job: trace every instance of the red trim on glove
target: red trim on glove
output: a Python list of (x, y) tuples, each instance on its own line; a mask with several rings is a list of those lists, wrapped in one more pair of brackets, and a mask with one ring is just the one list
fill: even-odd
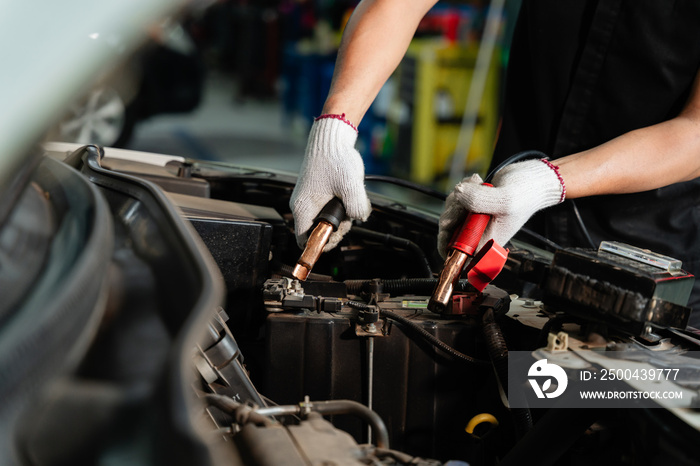
[(559, 167), (551, 163), (549, 160), (545, 159), (539, 159), (544, 163), (548, 166), (548, 167), (554, 171), (561, 185), (562, 189), (562, 193), (559, 202), (560, 203), (564, 201), (566, 193), (566, 187), (563, 178), (560, 173), (559, 171)]
[(337, 119), (347, 124), (351, 127), (357, 132), (359, 132), (357, 128), (348, 120), (345, 118), (345, 114), (344, 113), (340, 115), (336, 114), (323, 114), (318, 117), (317, 117), (313, 120), (316, 121), (323, 119)]

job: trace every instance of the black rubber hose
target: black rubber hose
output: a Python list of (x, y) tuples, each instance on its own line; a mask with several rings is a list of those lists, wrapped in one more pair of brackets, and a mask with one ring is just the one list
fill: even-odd
[[(382, 291), (393, 296), (405, 294), (430, 295), (433, 291), (437, 283), (437, 279), (433, 278), (412, 278), (410, 279), (379, 280), (382, 286)], [(367, 290), (370, 285), (374, 281), (370, 280), (346, 280), (345, 283), (349, 294), (359, 295)]]
[[(395, 296), (409, 294), (428, 296), (432, 294), (438, 281), (438, 278), (410, 278), (406, 279), (398, 279), (380, 280), (383, 292)], [(374, 281), (371, 280), (345, 280), (344, 282), (347, 288), (349, 294), (358, 295), (367, 291), (367, 287)], [(455, 286), (455, 291), (469, 291), (474, 289), (466, 279), (461, 279)]]
[[(500, 385), (506, 395), (508, 395), (508, 351), (506, 342), (503, 334), (498, 324), (495, 319), (493, 309), (489, 308), (484, 313), (482, 317), (482, 331), (487, 347), (490, 359), (493, 365)], [(511, 411), (514, 418), (517, 437), (521, 438), (531, 429), (533, 424), (530, 410), (527, 408), (513, 408)]]
[(432, 345), (455, 358), (472, 365), (488, 365), (490, 362), (469, 356), (453, 348), (437, 338), (429, 332), (409, 319), (388, 310), (381, 310), (381, 315), (398, 322), (410, 328)]
[(350, 234), (362, 236), (366, 238), (388, 246), (408, 250), (414, 253), (419, 260), (419, 263), (423, 271), (425, 277), (432, 277), (433, 275), (431, 267), (427, 257), (423, 250), (415, 243), (407, 239), (389, 234), (380, 233), (367, 229), (359, 227), (354, 227), (350, 230)]
[(350, 300), (346, 302), (347, 305), (355, 309), (362, 310), (370, 310), (370, 306), (364, 303), (359, 302)]
[[(507, 364), (508, 352), (506, 343), (500, 327), (495, 321), (495, 317), (492, 309), (488, 308), (482, 316), (482, 328), (483, 336), (485, 337), (489, 355), (495, 367), (504, 386), (504, 390), (507, 390), (508, 384)], [(503, 368), (504, 370), (499, 370)]]

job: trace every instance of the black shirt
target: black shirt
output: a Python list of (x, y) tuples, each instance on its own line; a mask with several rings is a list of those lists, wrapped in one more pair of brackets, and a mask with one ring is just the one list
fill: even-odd
[[(514, 34), (507, 76), (502, 127), (491, 166), (522, 150), (536, 149), (546, 153), (553, 159), (594, 147), (629, 131), (662, 122), (678, 115), (685, 103), (700, 65), (700, 1), (691, 0), (534, 0), (523, 2)], [(681, 259), (688, 272), (700, 275), (700, 179), (645, 192), (610, 196), (597, 196), (575, 200), (584, 222), (595, 244), (602, 240), (620, 241)], [(537, 213), (527, 225), (564, 246), (588, 246), (580, 227), (574, 220), (570, 202)], [(690, 306), (700, 310), (700, 279), (697, 279)], [(700, 326), (699, 312), (691, 318), (691, 325)]]

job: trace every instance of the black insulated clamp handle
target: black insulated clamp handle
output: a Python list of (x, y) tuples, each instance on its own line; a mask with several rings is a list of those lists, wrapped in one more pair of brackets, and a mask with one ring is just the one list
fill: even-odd
[(314, 223), (318, 223), (320, 221), (324, 221), (332, 225), (334, 231), (337, 229), (340, 223), (345, 217), (345, 209), (340, 198), (334, 197), (326, 204), (315, 219)]

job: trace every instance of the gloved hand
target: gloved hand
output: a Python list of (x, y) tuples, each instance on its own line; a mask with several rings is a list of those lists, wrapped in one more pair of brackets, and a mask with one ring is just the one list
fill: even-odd
[(310, 132), (304, 159), (302, 163), (298, 180), (290, 200), (290, 205), (295, 221), (295, 233), (299, 247), (303, 248), (308, 238), (313, 222), (323, 207), (334, 197), (338, 197), (344, 205), (346, 212), (346, 219), (341, 222), (337, 230), (331, 234), (324, 251), (334, 248), (351, 227), (351, 219), (367, 220), (371, 212), (371, 205), (364, 188), (364, 165), (360, 154), (354, 147), (357, 137), (357, 130), (340, 115), (323, 115), (315, 120)]
[(544, 208), (563, 202), (565, 195), (565, 186), (556, 166), (544, 159), (537, 159), (514, 163), (503, 168), (495, 175), (491, 183), (494, 187), (482, 186), (483, 181), (477, 173), (458, 183), (452, 193), (447, 197), (444, 210), (439, 220), (438, 251), (444, 258), (447, 253), (447, 247), (456, 228), (460, 227), (469, 212), (490, 214), (492, 218), (482, 237), (479, 248), (489, 239), (493, 239), (502, 246), (515, 234), (534, 213)]

